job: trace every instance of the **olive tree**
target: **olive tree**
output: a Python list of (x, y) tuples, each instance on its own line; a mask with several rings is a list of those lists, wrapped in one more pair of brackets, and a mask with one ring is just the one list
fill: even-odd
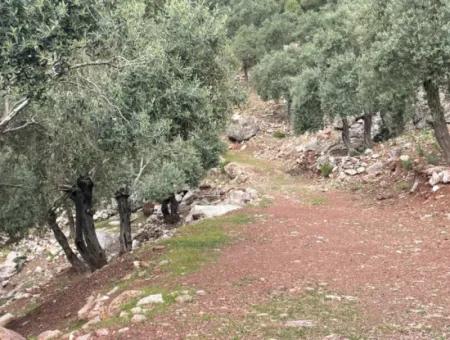
[[(85, 64), (78, 64), (70, 59), (72, 52), (96, 40), (94, 35), (99, 19), (99, 11), (105, 6), (97, 1), (68, 2), (56, 0), (28, 1), (6, 0), (0, 3), (0, 103), (2, 107), (0, 111), (0, 136), (13, 133), (21, 129), (29, 128), (38, 122), (38, 118), (26, 114), (26, 110), (32, 100), (40, 97), (48, 84), (56, 80), (68, 70), (86, 66)], [(88, 64), (97, 63), (103, 63), (107, 61), (90, 60)]]
[(382, 24), (372, 28), (378, 30), (375, 43), (376, 49), (377, 68), (381, 70), (384, 76), (400, 83), (409, 88), (413, 84), (417, 89), (420, 85), (424, 90), (432, 118), (432, 125), (436, 139), (442, 150), (443, 155), (447, 163), (450, 163), (450, 138), (440, 96), (440, 88), (447, 84), (450, 67), (450, 39), (448, 33), (450, 29), (450, 5), (448, 1), (432, 0), (403, 0), (393, 1), (374, 1), (371, 8), (371, 15), (379, 17)]

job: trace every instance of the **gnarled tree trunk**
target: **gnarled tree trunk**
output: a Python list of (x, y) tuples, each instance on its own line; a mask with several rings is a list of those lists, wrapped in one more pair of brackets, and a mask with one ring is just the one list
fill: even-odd
[(343, 116), (342, 121), (343, 125), (342, 134), (342, 138), (343, 142), (349, 153), (350, 154), (352, 150), (352, 148), (350, 138), (350, 126), (347, 118)]
[(372, 146), (372, 137), (371, 133), (372, 127), (373, 114), (371, 113), (365, 113), (362, 118), (364, 122), (364, 126), (363, 143), (365, 148), (371, 148)]
[(115, 197), (118, 205), (118, 209), (120, 218), (120, 232), (119, 236), (120, 246), (120, 254), (123, 254), (132, 250), (131, 225), (130, 217), (131, 213), (131, 209), (129, 199), (129, 192), (127, 188), (122, 188), (116, 192)]
[(178, 213), (178, 208), (179, 204), (174, 194), (173, 193), (170, 197), (162, 202), (161, 210), (165, 221), (166, 223), (173, 224), (177, 223), (180, 221), (180, 217)]
[(430, 109), (433, 120), (433, 127), (436, 139), (441, 148), (444, 157), (447, 163), (450, 164), (450, 136), (447, 125), (443, 108), (440, 100), (440, 96), (439, 89), (438, 85), (434, 83), (432, 79), (424, 81), (424, 89), (426, 93), (428, 105)]
[(56, 220), (56, 215), (54, 211), (50, 210), (47, 215), (47, 222), (53, 233), (57, 241), (62, 248), (65, 254), (67, 259), (74, 269), (78, 272), (83, 272), (87, 269), (85, 265), (72, 250), (68, 241), (66, 237), (60, 228)]
[(92, 198), (94, 185), (92, 181), (89, 177), (80, 177), (77, 181), (76, 185), (71, 188), (70, 193), (70, 197), (75, 204), (76, 212), (75, 244), (80, 254), (92, 271), (102, 268), (107, 262), (106, 256), (104, 251), (101, 247), (96, 234), (93, 217)]

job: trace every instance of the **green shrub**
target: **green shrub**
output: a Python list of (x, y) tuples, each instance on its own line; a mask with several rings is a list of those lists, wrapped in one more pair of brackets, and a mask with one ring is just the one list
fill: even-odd
[(320, 170), (322, 176), (326, 178), (328, 178), (331, 174), (333, 170), (333, 165), (329, 163), (325, 163), (321, 165)]
[(287, 137), (286, 133), (285, 133), (281, 131), (276, 131), (273, 133), (273, 137), (278, 139), (282, 139)]
[(416, 152), (419, 157), (424, 157), (425, 155), (425, 151), (421, 145), (420, 144), (416, 146)]
[(408, 171), (412, 170), (413, 168), (413, 163), (411, 159), (407, 159), (409, 160), (401, 160), (401, 162), (402, 168)]
[(440, 162), (440, 157), (437, 153), (433, 152), (429, 153), (428, 152), (425, 156), (427, 163), (431, 165), (438, 165)]
[(227, 173), (225, 171), (225, 167), (231, 162), (227, 160), (221, 160), (219, 164), (219, 168), (222, 174), (223, 174)]

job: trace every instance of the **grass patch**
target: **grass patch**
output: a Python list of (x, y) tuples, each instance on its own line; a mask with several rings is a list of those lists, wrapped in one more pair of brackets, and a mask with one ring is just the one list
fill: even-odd
[(259, 170), (271, 170), (273, 167), (270, 163), (263, 160), (257, 159), (255, 158), (251, 155), (245, 152), (239, 151), (228, 151), (224, 156), (225, 162), (229, 162), (227, 163), (233, 162), (253, 167)]
[(111, 230), (118, 231), (119, 229), (119, 225), (117, 225), (111, 224), (112, 220), (110, 219), (107, 220), (99, 221), (95, 223), (95, 228), (98, 229), (107, 230)]
[(268, 197), (264, 196), (259, 201), (257, 205), (257, 207), (262, 208), (266, 208), (270, 207), (273, 203), (273, 199), (272, 199)]
[(319, 206), (324, 204), (326, 203), (326, 199), (325, 197), (321, 197), (317, 196), (319, 197), (314, 197), (310, 199), (310, 201), (311, 205), (315, 206)]
[(324, 164), (320, 166), (320, 170), (322, 177), (329, 178), (332, 173), (333, 169), (334, 168), (332, 164), (328, 163), (324, 163)]
[(408, 160), (401, 160), (401, 164), (403, 169), (407, 171), (411, 171), (413, 168), (413, 161), (410, 159), (406, 159)]
[[(245, 332), (244, 337), (254, 337), (263, 336), (263, 338), (290, 339), (319, 339), (331, 334), (335, 334), (353, 339), (363, 339), (365, 332), (364, 322), (359, 313), (357, 304), (344, 298), (338, 301), (333, 299), (328, 299), (326, 292), (315, 290), (300, 297), (280, 296), (272, 299), (269, 303), (257, 306), (254, 311), (245, 320), (246, 327), (239, 329), (239, 333)], [(305, 327), (299, 328), (285, 327), (284, 323), (289, 320), (309, 320), (314, 323), (314, 327)]]
[(227, 160), (221, 160), (219, 164), (219, 168), (221, 173), (224, 174), (226, 174), (225, 167), (231, 162)]
[(404, 180), (401, 180), (395, 184), (395, 189), (396, 187), (397, 191), (409, 191), (411, 187), (411, 185), (408, 181)]
[(427, 164), (431, 165), (435, 165), (435, 166), (440, 164), (440, 155), (434, 152), (430, 152), (425, 154), (425, 157)]
[(196, 271), (203, 264), (215, 258), (217, 254), (217, 249), (230, 242), (230, 237), (226, 232), (223, 227), (228, 226), (232, 227), (247, 224), (253, 221), (251, 216), (243, 213), (237, 213), (216, 218), (203, 220), (197, 223), (184, 227), (177, 236), (161, 243), (167, 247), (167, 251), (160, 259), (169, 261), (162, 269), (174, 275), (182, 275)]

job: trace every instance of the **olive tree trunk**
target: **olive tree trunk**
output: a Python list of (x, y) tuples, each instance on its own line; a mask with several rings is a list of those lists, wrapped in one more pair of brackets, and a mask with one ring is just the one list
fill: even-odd
[(96, 234), (93, 216), (92, 200), (94, 183), (92, 181), (89, 177), (80, 177), (70, 191), (70, 197), (74, 203), (76, 208), (75, 229), (75, 244), (80, 254), (91, 270), (94, 271), (101, 268), (108, 263), (106, 257), (104, 250), (101, 247)]
[(166, 223), (173, 224), (177, 223), (180, 221), (180, 217), (178, 213), (178, 208), (179, 204), (174, 194), (173, 193), (170, 197), (162, 202), (161, 210), (165, 221)]
[(87, 269), (85, 265), (78, 257), (73, 251), (65, 235), (60, 228), (56, 220), (56, 215), (54, 211), (50, 210), (47, 215), (47, 224), (51, 229), (57, 241), (63, 250), (67, 259), (71, 265), (73, 269), (79, 272), (83, 272)]
[(131, 209), (129, 199), (129, 192), (127, 188), (122, 188), (116, 192), (115, 197), (118, 205), (118, 209), (120, 218), (120, 232), (119, 236), (120, 246), (120, 254), (122, 254), (132, 251), (131, 224), (130, 218), (131, 214)]
[(373, 143), (372, 142), (372, 137), (371, 133), (372, 129), (373, 113), (365, 113), (362, 118), (364, 123), (364, 125), (363, 144), (365, 148), (371, 148)]
[(343, 116), (342, 121), (343, 125), (342, 134), (342, 138), (343, 142), (349, 153), (350, 154), (352, 150), (352, 148), (350, 138), (350, 126), (347, 118)]
[(446, 162), (450, 165), (450, 136), (447, 125), (443, 108), (441, 103), (439, 89), (438, 85), (433, 82), (433, 80), (429, 79), (424, 82), (424, 88), (427, 98), (428, 105), (430, 109), (433, 121), (432, 123), (436, 139), (441, 149)]
[(243, 68), (244, 74), (244, 78), (247, 83), (249, 80), (248, 70), (248, 66), (244, 63)]

